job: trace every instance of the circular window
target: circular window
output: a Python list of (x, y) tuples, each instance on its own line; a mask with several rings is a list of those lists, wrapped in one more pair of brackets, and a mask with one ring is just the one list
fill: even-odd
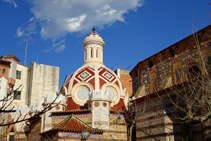
[(105, 90), (108, 92), (110, 100), (111, 98), (111, 101), (114, 97), (114, 95), (115, 95), (113, 90), (109, 88)]
[(99, 106), (99, 102), (95, 102), (94, 105), (96, 107), (98, 107)]
[(87, 98), (88, 98), (89, 92), (90, 91), (86, 88), (82, 88), (78, 91), (78, 95), (79, 99), (83, 100)]
[(105, 102), (103, 102), (103, 106), (106, 107), (107, 107), (107, 103)]

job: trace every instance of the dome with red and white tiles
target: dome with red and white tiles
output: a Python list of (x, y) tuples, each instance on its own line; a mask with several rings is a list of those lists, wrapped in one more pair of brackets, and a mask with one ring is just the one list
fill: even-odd
[(116, 106), (119, 107), (126, 106), (128, 101), (128, 94), (127, 90), (123, 85), (117, 75), (111, 70), (106, 67), (103, 63), (103, 48), (105, 44), (103, 40), (98, 33), (93, 30), (93, 32), (90, 32), (85, 39), (83, 43), (84, 49), (84, 64), (77, 70), (69, 76), (68, 76), (63, 85), (62, 92), (66, 95), (67, 101), (67, 106), (66, 110), (74, 110), (79, 109), (86, 104), (90, 94), (93, 93), (97, 94), (109, 92), (111, 104), (111, 108)]

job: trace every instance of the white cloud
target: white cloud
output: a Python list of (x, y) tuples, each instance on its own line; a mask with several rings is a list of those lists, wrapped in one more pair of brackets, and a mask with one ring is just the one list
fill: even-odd
[(29, 37), (31, 35), (36, 33), (36, 29), (35, 31), (36, 27), (36, 23), (34, 22), (30, 19), (29, 22), (26, 23), (22, 26), (24, 27), (18, 27), (16, 31), (16, 37), (24, 37), (22, 36)]
[(53, 44), (50, 48), (43, 50), (42, 53), (45, 53), (53, 51), (56, 53), (58, 53), (66, 49), (66, 45), (64, 45), (65, 41), (65, 39), (63, 39), (59, 41), (55, 40), (52, 40)]
[(63, 39), (61, 40), (56, 43), (54, 41), (53, 45), (54, 51), (55, 52), (57, 53), (62, 51), (66, 49), (66, 47), (63, 43), (65, 42), (65, 39)]
[(30, 22), (34, 21), (34, 17), (33, 17), (29, 19), (29, 23)]
[(57, 47), (61, 45), (61, 44), (65, 42), (64, 38), (63, 40), (62, 40), (58, 42), (56, 44), (54, 40), (53, 43), (54, 41), (53, 46), (53, 47)]
[[(77, 33), (81, 34), (89, 32), (93, 26), (103, 29), (105, 26), (109, 26), (116, 22), (116, 21), (125, 22), (124, 14), (126, 14), (131, 10), (136, 11), (138, 7), (142, 6), (145, 0), (84, 0), (27, 0), (32, 6), (30, 10), (34, 16), (24, 24), (22, 28), (18, 27), (17, 32), (18, 37), (24, 36), (28, 36), (35, 33), (40, 33), (43, 39), (52, 39), (52, 47), (42, 52), (47, 52), (51, 51), (58, 52), (63, 51), (66, 47), (63, 42), (59, 44), (59, 40), (63, 37), (69, 33)], [(39, 32), (35, 30), (40, 29)], [(35, 28), (39, 25), (39, 28)]]
[(56, 54), (57, 53), (62, 51), (66, 49), (66, 46), (65, 45), (61, 45), (55, 49)]
[(18, 27), (16, 31), (17, 38), (18, 37), (22, 37), (23, 36), (23, 32), (21, 28), (22, 27)]
[(51, 51), (51, 48), (47, 49), (46, 49), (42, 51), (42, 53), (46, 53)]
[(13, 4), (13, 5), (16, 9), (17, 5), (16, 2), (13, 0), (2, 0), (5, 2), (9, 2), (7, 3)]
[(33, 20), (35, 20), (40, 23), (41, 27), (40, 33), (43, 39), (54, 38), (58, 38), (64, 36), (68, 33), (74, 33), (72, 32), (83, 33), (87, 33), (94, 26), (102, 28), (106, 25), (110, 25), (118, 21), (124, 22), (124, 14), (131, 10), (135, 10), (139, 7), (143, 5), (144, 0), (88, 0), (84, 1), (80, 0), (75, 1), (69, 0), (28, 0), (32, 4), (32, 8), (30, 9), (34, 16)]

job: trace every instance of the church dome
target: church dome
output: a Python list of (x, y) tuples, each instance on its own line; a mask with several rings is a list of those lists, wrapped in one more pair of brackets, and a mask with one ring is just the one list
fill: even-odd
[[(63, 85), (67, 96), (71, 96), (76, 103), (80, 105), (84, 105), (84, 104), (88, 98), (89, 91), (90, 92), (94, 91), (97, 93), (100, 91), (105, 92), (107, 89), (112, 95), (111, 100), (113, 101), (113, 105), (117, 104), (122, 96), (122, 98), (124, 98), (127, 91), (116, 74), (111, 70), (105, 67), (97, 66), (83, 66), (80, 68), (72, 74), (67, 78)], [(126, 105), (127, 101), (125, 101)]]
[(111, 102), (111, 108), (120, 103), (121, 103), (119, 107), (126, 106), (128, 101), (128, 94), (127, 90), (121, 82), (119, 78), (113, 71), (106, 67), (103, 63), (103, 48), (105, 44), (103, 40), (98, 33), (93, 30), (94, 31), (90, 32), (83, 42), (85, 58), (84, 56), (84, 64), (67, 78), (66, 79), (62, 87), (62, 93), (66, 95), (67, 101), (67, 105), (66, 110), (73, 110), (80, 109), (80, 107), (85, 105), (89, 99), (90, 94), (99, 95), (107, 93), (109, 93), (109, 99)]

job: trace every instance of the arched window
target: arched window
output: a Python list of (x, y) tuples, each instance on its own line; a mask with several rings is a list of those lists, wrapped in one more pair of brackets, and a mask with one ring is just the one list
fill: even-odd
[(91, 58), (93, 58), (93, 49), (91, 47)]
[(154, 64), (152, 60), (151, 60), (148, 62), (149, 68), (152, 68)]
[(173, 49), (169, 50), (170, 59), (171, 58), (175, 57), (175, 51), (176, 50)]
[(5, 74), (6, 73), (6, 69), (3, 69), (2, 73)]
[(98, 58), (98, 48), (96, 51), (96, 58)]
[(87, 58), (87, 50), (85, 48), (85, 61)]

